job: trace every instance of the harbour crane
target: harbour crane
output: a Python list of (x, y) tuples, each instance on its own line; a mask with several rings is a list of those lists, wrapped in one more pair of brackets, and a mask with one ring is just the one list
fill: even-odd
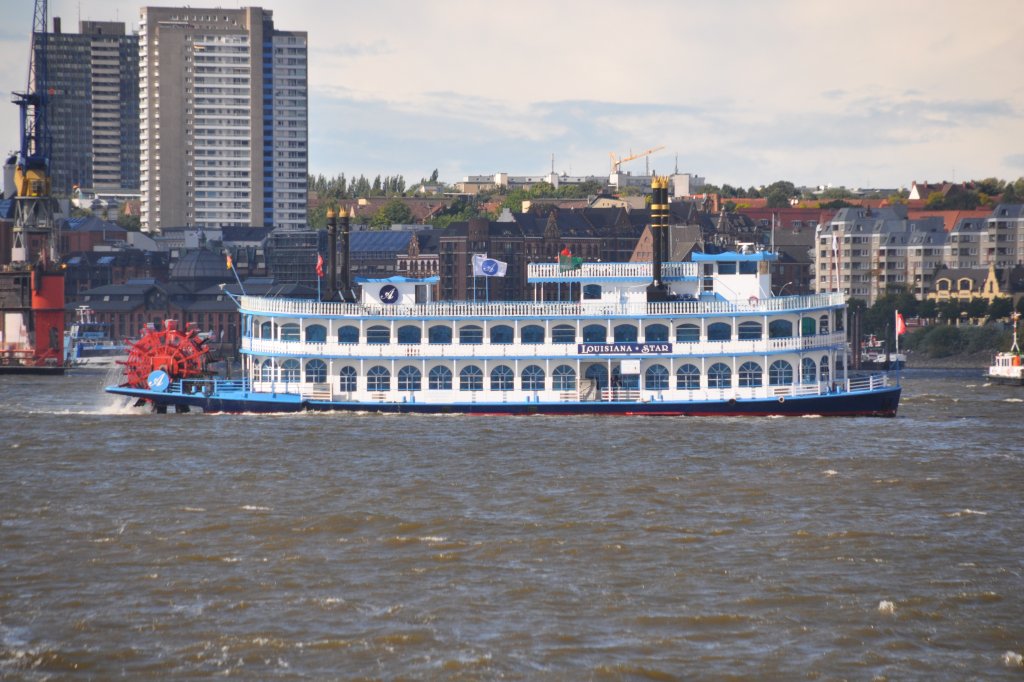
[(665, 148), (663, 144), (636, 154), (631, 154), (623, 158), (618, 158), (614, 152), (609, 153), (611, 160), (611, 173), (614, 174), (620, 172), (620, 167), (623, 163), (647, 156)]

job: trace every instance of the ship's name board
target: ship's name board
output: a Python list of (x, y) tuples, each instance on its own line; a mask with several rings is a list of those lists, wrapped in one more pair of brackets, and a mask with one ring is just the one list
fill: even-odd
[(601, 354), (647, 354), (668, 353), (672, 353), (672, 343), (583, 343), (578, 345), (578, 353), (586, 355), (592, 354), (596, 355)]

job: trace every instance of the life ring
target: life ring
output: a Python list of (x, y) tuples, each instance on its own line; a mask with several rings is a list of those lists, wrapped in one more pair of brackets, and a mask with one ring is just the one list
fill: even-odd
[(777, 399), (780, 404), (785, 402), (785, 396), (781, 396)]
[(757, 305), (759, 301), (758, 297), (756, 296), (750, 296), (748, 300), (748, 304), (753, 305)]

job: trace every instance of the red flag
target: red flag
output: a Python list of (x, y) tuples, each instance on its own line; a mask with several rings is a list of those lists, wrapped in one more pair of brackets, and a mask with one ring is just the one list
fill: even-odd
[(570, 257), (571, 253), (570, 248), (566, 247), (560, 252), (560, 256), (566, 257)]
[(895, 314), (896, 320), (896, 334), (897, 336), (905, 334), (907, 332), (907, 328), (903, 317), (897, 310)]
[(318, 253), (317, 256), (316, 269), (316, 273), (319, 278), (324, 278), (324, 270), (323, 268), (324, 262), (321, 254)]

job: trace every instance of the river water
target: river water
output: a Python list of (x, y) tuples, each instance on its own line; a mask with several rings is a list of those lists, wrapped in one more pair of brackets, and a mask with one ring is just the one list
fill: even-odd
[(385, 416), (326, 414), (263, 416), (141, 414), (102, 394), (103, 375), (83, 373), (48, 378), (0, 377), (0, 433), (4, 434), (0, 489), (0, 679), (137, 678), (543, 680), (1024, 679), (1024, 522), (1022, 518), (1024, 389), (986, 385), (974, 370), (904, 372), (904, 399), (896, 419)]

